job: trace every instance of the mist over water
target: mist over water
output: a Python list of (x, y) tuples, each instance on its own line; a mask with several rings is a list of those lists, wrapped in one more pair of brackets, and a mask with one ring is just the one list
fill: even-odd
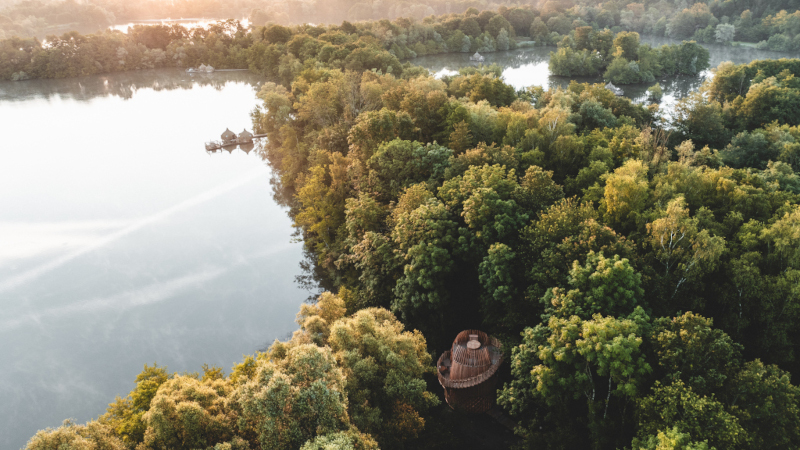
[(0, 449), (19, 449), (39, 429), (58, 426), (67, 417), (82, 422), (100, 415), (116, 395), (126, 396), (145, 363), (167, 365), (170, 371), (200, 371), (203, 362), (229, 370), (234, 363), (295, 329), (294, 315), (309, 293), (294, 282), (301, 273), (302, 244), (292, 242), (293, 229), (285, 209), (272, 200), (271, 171), (254, 151), (207, 154), (202, 143), (215, 138), (228, 127), (237, 132), (251, 127), (249, 114), (258, 102), (255, 94), (262, 79), (245, 72), (215, 73), (194, 78), (177, 70), (159, 70), (70, 79), (0, 83), (0, 123), (10, 125), (0, 157), (0, 343), (0, 356), (4, 369), (0, 373)]

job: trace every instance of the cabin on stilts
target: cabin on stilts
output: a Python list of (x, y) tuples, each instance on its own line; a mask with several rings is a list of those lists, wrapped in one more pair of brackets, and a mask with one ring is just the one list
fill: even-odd
[(444, 352), (437, 361), (439, 382), (444, 388), (446, 401), (453, 409), (473, 413), (480, 413), (489, 411), (495, 404), (496, 399), (497, 371), (503, 359), (500, 341), (481, 331), (475, 330), (465, 330), (458, 334), (452, 345), (451, 350)]

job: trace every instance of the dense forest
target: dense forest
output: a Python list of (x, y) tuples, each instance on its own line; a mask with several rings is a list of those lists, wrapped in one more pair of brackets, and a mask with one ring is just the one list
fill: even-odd
[[(416, 55), (519, 45), (515, 38), (543, 24), (563, 43), (559, 52), (603, 49), (608, 67), (651, 64), (652, 76), (692, 73), (703, 61), (702, 48), (692, 43), (658, 49), (640, 45), (636, 33), (600, 31), (574, 19), (561, 33), (550, 30), (551, 20), (591, 8), (575, 5), (544, 20), (549, 3), (537, 15), (528, 9), (474, 10), (422, 20), (398, 19), (325, 26), (264, 26), (248, 32), (233, 20), (202, 31), (162, 26), (137, 28), (131, 34), (65, 35), (56, 46), (43, 47), (34, 40), (3, 41), (0, 78), (61, 77), (146, 66), (189, 66), (202, 62), (221, 67), (247, 67), (268, 77), (258, 95), (264, 104), (253, 112), (254, 129), (270, 136), (259, 152), (268, 160), (318, 272), (330, 289), (316, 303), (301, 306), (295, 336), (245, 359), (228, 374), (206, 366), (201, 374), (171, 374), (163, 367), (145, 366), (129, 396), (117, 399), (98, 420), (39, 431), (27, 449), (294, 449), (453, 448), (463, 444), (434, 410), (441, 407), (431, 362), (462, 329), (478, 328), (502, 339), (510, 370), (496, 400), (517, 425), (520, 447), (563, 449), (787, 449), (800, 447), (800, 389), (790, 381), (800, 373), (799, 346), (800, 290), (800, 59), (784, 59), (720, 65), (698, 92), (678, 102), (672, 114), (619, 97), (598, 84), (572, 82), (567, 89), (513, 88), (503, 81), (499, 67), (473, 66), (441, 79), (400, 60)], [(736, 14), (737, 3), (704, 5)]]
[[(236, 20), (219, 21), (202, 28), (188, 29), (179, 25), (134, 26), (128, 33), (108, 31), (92, 35), (83, 35), (74, 31), (60, 36), (49, 36), (46, 45), (36, 39), (13, 38), (0, 41), (0, 79), (61, 78), (108, 72), (166, 67), (192, 67), (207, 63), (217, 68), (245, 68), (290, 83), (298, 67), (315, 63), (350, 70), (379, 69), (387, 73), (399, 69), (401, 60), (425, 55), (452, 52), (492, 52), (534, 44), (519, 34), (531, 27), (531, 15), (527, 9), (503, 9), (496, 12), (471, 9), (464, 13), (428, 18), (420, 22), (405, 18), (394, 21), (385, 20), (328, 27), (303, 25), (292, 32), (289, 28), (274, 24), (247, 30)], [(656, 78), (678, 74), (695, 75), (708, 68), (708, 51), (692, 41), (654, 48), (640, 42), (637, 32), (615, 32), (583, 26), (570, 32), (559, 43), (559, 50), (551, 55), (551, 72), (565, 76), (605, 74), (606, 78), (618, 84), (626, 84), (652, 81)]]
[(528, 36), (539, 44), (554, 45), (575, 28), (589, 25), (599, 30), (607, 28), (614, 32), (633, 31), (643, 34), (712, 43), (742, 42), (777, 51), (800, 50), (800, 3), (796, 0), (774, 0), (754, 2), (719, 0), (690, 3), (685, 0), (652, 0), (629, 3), (625, 1), (590, 2), (585, 0), (514, 1), (498, 0), (418, 0), (414, 1), (302, 0), (269, 1), (261, 0), (188, 0), (167, 2), (156, 0), (129, 2), (114, 0), (90, 0), (83, 2), (72, 0), (5, 0), (0, 3), (0, 39), (15, 37), (42, 37), (74, 30), (86, 33), (105, 29), (114, 24), (135, 21), (186, 18), (247, 18), (252, 25), (261, 26), (271, 22), (283, 25), (314, 24), (337, 24), (343, 21), (363, 21), (409, 17), (420, 21), (429, 16), (462, 13), (471, 8), (478, 10), (495, 10), (501, 7), (514, 13), (501, 12), (513, 23), (517, 35)]
[(602, 74), (605, 79), (617, 84), (626, 84), (652, 82), (657, 78), (672, 77), (679, 75), (696, 75), (709, 68), (709, 51), (693, 41), (685, 42), (679, 45), (671, 44), (652, 49), (649, 45), (640, 44), (638, 32), (621, 32), (615, 35), (609, 30), (598, 31), (588, 26), (577, 28), (572, 34), (560, 42), (558, 51), (551, 53), (549, 65), (552, 74), (560, 76), (597, 76)]

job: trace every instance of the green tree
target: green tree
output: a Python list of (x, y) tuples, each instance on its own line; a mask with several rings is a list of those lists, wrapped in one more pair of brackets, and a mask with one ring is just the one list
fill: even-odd
[(484, 30), (490, 34), (493, 38), (497, 39), (499, 36), (501, 31), (505, 30), (507, 34), (507, 37), (514, 37), (515, 35), (514, 27), (504, 17), (500, 15), (496, 15), (490, 19)]
[(453, 215), (440, 200), (432, 198), (412, 211), (400, 214), (391, 235), (397, 246), (403, 266), (403, 272), (394, 289), (395, 298), (391, 308), (400, 313), (405, 321), (414, 323), (418, 326), (433, 327), (441, 327), (442, 313), (451, 298), (446, 287), (455, 275), (455, 262), (458, 251), (458, 225)]
[(800, 206), (795, 206), (769, 227), (762, 231), (763, 237), (770, 241), (781, 261), (781, 268), (791, 267), (793, 269), (800, 269), (800, 249), (798, 249), (797, 243), (800, 238)]
[(800, 388), (791, 384), (789, 374), (773, 365), (766, 365), (758, 360), (747, 362), (732, 381), (732, 386), (727, 394), (733, 414), (737, 416), (742, 427), (747, 430), (748, 448), (791, 448), (800, 445), (800, 429), (798, 425), (800, 418)]
[(726, 142), (729, 138), (729, 133), (722, 115), (722, 105), (718, 102), (706, 98), (700, 94), (692, 94), (679, 101), (675, 106), (675, 114), (673, 123), (682, 140), (690, 139), (699, 147), (708, 146), (717, 146), (719, 142)]
[(469, 124), (465, 121), (462, 121), (454, 125), (454, 131), (450, 134), (448, 142), (450, 147), (456, 155), (462, 153), (474, 145), (474, 140), (469, 128)]
[(624, 316), (631, 313), (635, 307), (641, 303), (645, 293), (641, 285), (641, 275), (634, 270), (627, 259), (621, 259), (618, 254), (611, 258), (606, 258), (601, 254), (590, 252), (586, 259), (586, 264), (582, 266), (575, 260), (569, 278), (569, 290), (556, 287), (550, 289), (542, 299), (547, 314), (565, 318), (575, 315), (587, 320), (596, 314), (604, 314), (616, 316)]
[(510, 46), (510, 41), (508, 32), (504, 28), (500, 30), (496, 39), (497, 41), (497, 49), (500, 51), (504, 51), (509, 50)]
[(425, 424), (422, 414), (440, 402), (433, 394), (427, 391), (423, 375), (430, 370), (431, 357), (426, 348), (426, 341), (420, 332), (405, 331), (403, 325), (387, 309), (369, 307), (337, 321), (331, 326), (329, 344), (339, 365), (343, 369), (346, 379), (345, 390), (348, 397), (350, 418), (359, 429), (374, 436), (383, 447), (392, 447), (417, 436)]
[(761, 169), (766, 168), (768, 162), (776, 159), (779, 149), (771, 145), (763, 131), (756, 130), (751, 133), (745, 131), (736, 135), (721, 153), (724, 162), (732, 167), (738, 168), (751, 167)]
[[(632, 444), (632, 448), (638, 450), (709, 450), (707, 440), (701, 442), (693, 441), (689, 434), (680, 432), (677, 426), (663, 431), (659, 430), (657, 434), (649, 437), (645, 440), (640, 440), (635, 438)], [(714, 450), (713, 446), (710, 450)]]
[[(592, 434), (592, 446), (599, 447), (609, 438), (613, 439), (607, 427), (624, 418), (624, 405), (629, 401), (637, 398), (645, 378), (651, 369), (640, 349), (643, 334), (646, 330), (648, 317), (639, 308), (627, 318), (606, 317), (597, 314), (590, 320), (583, 320), (576, 316), (565, 318), (550, 317), (548, 324), (525, 329), (522, 344), (512, 350), (512, 380), (499, 393), (498, 402), (512, 413), (524, 419), (532, 413), (537, 400), (554, 410), (581, 400), (586, 406), (587, 422), (584, 434)], [(526, 433), (535, 434), (539, 424), (534, 424)], [(613, 402), (619, 407), (610, 408)]]
[(656, 84), (647, 89), (648, 99), (656, 103), (660, 102), (663, 96), (663, 91), (659, 83)]
[(405, 141), (397, 139), (380, 145), (374, 155), (367, 161), (368, 172), (368, 185), (373, 194), (382, 201), (386, 202), (396, 200), (404, 189), (413, 184), (421, 182), (428, 182), (431, 187), (438, 185), (444, 177), (444, 173), (449, 164), (449, 159), (452, 154), (450, 149), (434, 144), (424, 145), (416, 141)]
[(652, 340), (655, 353), (658, 358), (660, 368), (668, 379), (674, 380), (681, 379), (699, 395), (708, 395), (718, 391), (735, 376), (741, 364), (741, 354), (743, 347), (735, 342), (721, 330), (712, 328), (712, 320), (692, 313), (688, 312), (673, 318), (659, 318), (653, 322)]
[(666, 211), (662, 212), (662, 217), (647, 225), (648, 235), (648, 242), (653, 250), (653, 255), (663, 268), (663, 279), (667, 284), (669, 292), (665, 292), (669, 299), (673, 299), (685, 283), (701, 276), (705, 272), (714, 268), (718, 262), (726, 246), (724, 237), (712, 236), (708, 230), (698, 230), (698, 219), (690, 217), (684, 197), (680, 196), (668, 202)]
[(623, 230), (630, 230), (634, 229), (647, 204), (649, 193), (648, 170), (642, 161), (633, 159), (628, 161), (607, 177), (602, 203), (604, 210), (604, 217), (607, 222), (618, 227)]
[(545, 45), (548, 43), (547, 41), (550, 31), (544, 21), (540, 17), (536, 17), (531, 24), (529, 32), (530, 37), (535, 40), (537, 44), (541, 45)]
[(475, 18), (471, 17), (467, 17), (461, 21), (459, 29), (464, 35), (472, 37), (478, 37), (482, 32), (481, 26), (480, 26)]
[(715, 31), (715, 37), (716, 41), (724, 44), (733, 41), (736, 33), (735, 25), (731, 24), (717, 24)]
[(645, 440), (663, 430), (674, 429), (689, 436), (688, 440), (697, 442), (707, 441), (709, 448), (728, 449), (746, 448), (744, 445), (747, 439), (747, 434), (735, 416), (727, 412), (722, 404), (713, 396), (700, 396), (680, 380), (667, 386), (657, 382), (652, 390), (652, 394), (638, 399), (639, 439)]
[[(628, 257), (633, 254), (630, 244), (612, 229), (597, 222), (598, 213), (589, 202), (582, 203), (574, 198), (567, 198), (557, 202), (540, 213), (539, 219), (532, 222), (523, 232), (523, 246), (521, 250), (528, 286), (526, 296), (538, 305), (538, 301), (550, 287), (567, 286), (569, 273), (572, 269), (574, 261), (584, 264), (589, 252), (617, 255)], [(528, 319), (538, 318), (539, 311), (534, 309)], [(530, 304), (525, 308), (518, 308), (516, 314), (532, 309)]]
[(354, 153), (358, 159), (364, 162), (368, 161), (381, 144), (397, 139), (409, 140), (414, 138), (418, 133), (412, 117), (406, 112), (398, 112), (384, 108), (379, 111), (367, 111), (358, 115), (355, 123), (348, 133), (348, 142), (350, 146), (350, 151)]
[(136, 386), (126, 398), (117, 397), (114, 403), (109, 404), (106, 413), (99, 417), (99, 421), (114, 430), (115, 434), (119, 436), (125, 444), (132, 447), (144, 440), (146, 425), (143, 419), (144, 414), (150, 409), (151, 403), (161, 385), (168, 381), (170, 377), (165, 367), (159, 367), (155, 363), (152, 367), (145, 364), (144, 369), (135, 379)]
[(147, 427), (144, 442), (148, 448), (190, 449), (205, 448), (229, 441), (235, 436), (235, 416), (226, 404), (227, 398), (232, 393), (232, 387), (229, 381), (224, 379), (210, 379), (202, 381), (190, 376), (176, 376), (162, 384), (151, 402), (150, 408), (142, 418)]
[(640, 43), (639, 38), (639, 34), (635, 32), (620, 32), (614, 37), (613, 46), (621, 52), (620, 56), (628, 61), (637, 61), (639, 58), (639, 47)]
[(323, 435), (310, 440), (303, 445), (299, 450), (376, 450), (379, 448), (377, 443), (367, 435), (353, 431), (340, 432)]
[(115, 434), (113, 430), (103, 423), (92, 421), (85, 425), (79, 425), (70, 420), (65, 420), (61, 426), (55, 429), (49, 428), (37, 432), (26, 444), (25, 450), (124, 450), (128, 448)]
[(616, 57), (608, 66), (603, 76), (604, 79), (616, 84), (629, 84), (641, 82), (640, 70), (639, 65), (633, 61), (629, 61), (621, 57)]
[(254, 447), (277, 449), (290, 449), (299, 448), (307, 441), (326, 434), (349, 430), (350, 425), (347, 413), (347, 399), (344, 392), (346, 381), (342, 370), (338, 367), (331, 351), (311, 344), (305, 344), (290, 348), (278, 359), (279, 354), (274, 352), (271, 360), (257, 360), (257, 370), (255, 378), (238, 387), (231, 397), (238, 407), (238, 424), (241, 432), (255, 436)]
[(590, 99), (583, 102), (580, 107), (579, 112), (583, 121), (582, 124), (582, 128), (585, 129), (590, 130), (598, 128), (613, 127), (617, 125), (617, 119), (610, 109), (606, 108), (599, 102)]

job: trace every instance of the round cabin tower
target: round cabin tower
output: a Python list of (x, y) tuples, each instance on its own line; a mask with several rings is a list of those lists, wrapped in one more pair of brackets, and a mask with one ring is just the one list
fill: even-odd
[(458, 334), (452, 345), (451, 350), (443, 352), (437, 363), (438, 369), (438, 378), (445, 391), (445, 397), (448, 404), (454, 409), (469, 412), (479, 413), (488, 411), (495, 405), (496, 399), (497, 371), (503, 359), (500, 341), (481, 331), (475, 330), (465, 330)]

